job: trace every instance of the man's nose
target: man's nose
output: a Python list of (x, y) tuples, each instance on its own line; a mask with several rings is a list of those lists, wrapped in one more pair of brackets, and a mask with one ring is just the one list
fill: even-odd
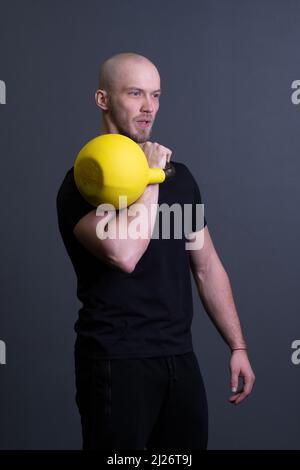
[(142, 103), (141, 110), (141, 111), (145, 112), (149, 112), (149, 113), (154, 111), (154, 107), (152, 99), (150, 96), (145, 96)]

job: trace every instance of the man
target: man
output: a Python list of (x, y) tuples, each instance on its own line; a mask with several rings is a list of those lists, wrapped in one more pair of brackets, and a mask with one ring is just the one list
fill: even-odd
[[(124, 237), (100, 237), (96, 229), (100, 219), (108, 228), (121, 229), (125, 220), (127, 228), (136, 217), (124, 209), (96, 216), (96, 209), (84, 200), (75, 186), (73, 168), (68, 171), (58, 193), (57, 204), (59, 227), (78, 280), (77, 294), (82, 303), (75, 329), (77, 336), (75, 348), (76, 400), (81, 417), (83, 440), (83, 449), (126, 449), (173, 450), (203, 449), (207, 448), (207, 405), (205, 391), (197, 359), (193, 350), (191, 331), (193, 311), (190, 272), (192, 272), (203, 305), (232, 351), (230, 363), (232, 395), (229, 400), (237, 405), (250, 393), (254, 382), (254, 375), (247, 356), (246, 346), (233, 299), (228, 277), (217, 254), (210, 236), (205, 218), (198, 222), (195, 212), (202, 202), (198, 185), (185, 164), (172, 161), (176, 175), (160, 184), (149, 184), (131, 209), (140, 204), (146, 207), (147, 237), (142, 238)], [(135, 53), (120, 53), (106, 60), (101, 68), (99, 88), (96, 92), (96, 103), (102, 111), (103, 120), (101, 134), (118, 133), (130, 137), (143, 148), (150, 167), (163, 169), (173, 153), (169, 148), (149, 140), (158, 109), (161, 90), (158, 70), (150, 60)], [(204, 235), (203, 247), (187, 250), (185, 237), (177, 238), (173, 235), (167, 238), (153, 236), (158, 216), (158, 205), (191, 204), (193, 209), (191, 230), (186, 238), (193, 241)], [(243, 390), (237, 390), (239, 376), (243, 377)], [(150, 209), (153, 205), (157, 209), (152, 217)]]

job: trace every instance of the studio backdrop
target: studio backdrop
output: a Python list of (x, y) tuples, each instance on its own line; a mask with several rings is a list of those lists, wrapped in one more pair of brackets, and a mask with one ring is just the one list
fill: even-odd
[(56, 194), (66, 172), (71, 167), (80, 148), (100, 132), (101, 116), (94, 99), (100, 65), (105, 59), (120, 52), (136, 52), (150, 59), (160, 71), (162, 94), (159, 109), (151, 139), (173, 150), (172, 159), (187, 164), (201, 188), (207, 222), (217, 251), (229, 275), (238, 312), (243, 326), (256, 379), (252, 395), (239, 406), (230, 405), (229, 349), (211, 323), (193, 285), (194, 303), (193, 342), (207, 389), (209, 412), (209, 449), (300, 449), (299, 431), (300, 327), (299, 253), (300, 91), (299, 46), (300, 1), (293, 0), (174, 0), (143, 2), (132, 0), (41, 0), (0, 0), (0, 112), (1, 198), (0, 435), (0, 449), (79, 449), (81, 445), (80, 421), (75, 402), (73, 350), (75, 337), (74, 326), (81, 305), (76, 297), (76, 278), (58, 230), (56, 210)]

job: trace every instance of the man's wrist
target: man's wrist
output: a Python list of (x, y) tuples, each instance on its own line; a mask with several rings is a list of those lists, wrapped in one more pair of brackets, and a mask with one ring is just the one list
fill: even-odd
[(236, 351), (240, 351), (244, 350), (247, 351), (247, 347), (246, 344), (242, 344), (244, 345), (230, 346), (231, 353), (232, 352)]

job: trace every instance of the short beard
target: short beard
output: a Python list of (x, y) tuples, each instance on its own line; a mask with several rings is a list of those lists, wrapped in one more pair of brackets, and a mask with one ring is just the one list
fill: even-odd
[(150, 133), (146, 136), (145, 134), (144, 136), (138, 133), (130, 133), (128, 132), (124, 129), (119, 126), (118, 126), (120, 133), (121, 134), (128, 137), (137, 143), (144, 143), (148, 141), (150, 137)]
[(119, 131), (120, 134), (125, 136), (131, 139), (137, 143), (143, 143), (149, 140), (151, 133), (151, 129), (149, 134), (145, 135), (137, 133), (132, 133), (125, 129), (121, 123), (120, 123), (116, 112), (113, 103), (111, 102), (110, 112), (112, 119), (116, 126)]

